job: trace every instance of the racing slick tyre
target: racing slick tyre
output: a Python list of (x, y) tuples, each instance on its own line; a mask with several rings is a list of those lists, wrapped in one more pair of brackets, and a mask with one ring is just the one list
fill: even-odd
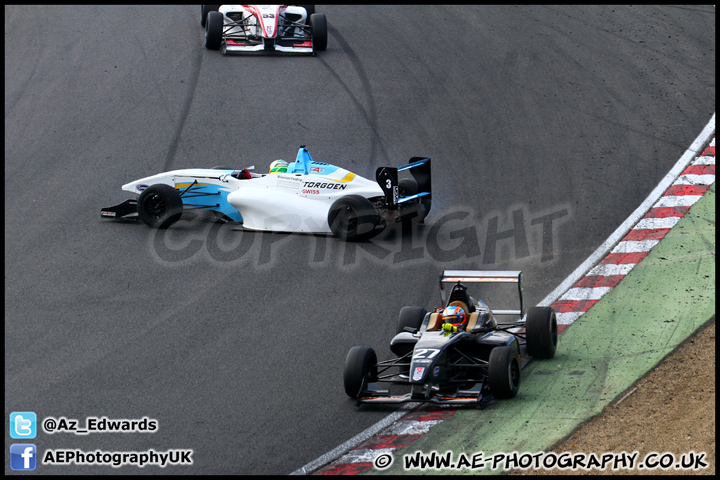
[(212, 50), (219, 50), (221, 46), (222, 40), (223, 22), (224, 24), (223, 14), (217, 11), (213, 11), (208, 13), (207, 21), (205, 27), (205, 48)]
[[(398, 185), (399, 194), (401, 198), (417, 194), (419, 190), (418, 182), (413, 178), (406, 178), (399, 180)], [(431, 200), (421, 197), (420, 199), (418, 215), (418, 221), (422, 223), (429, 212), (431, 207)]]
[(369, 239), (380, 233), (385, 227), (370, 201), (365, 197), (358, 195), (347, 195), (336, 200), (329, 209), (328, 216), (328, 224), (333, 234), (339, 238), (348, 241), (359, 241)]
[(220, 6), (221, 5), (201, 5), (201, 24), (204, 28), (206, 26), (206, 22), (208, 13), (214, 11), (218, 11)]
[(529, 355), (538, 359), (550, 359), (554, 357), (556, 351), (558, 335), (557, 322), (555, 311), (550, 307), (533, 307), (528, 310), (526, 325), (527, 350)]
[(364, 346), (355, 346), (350, 349), (346, 358), (344, 370), (344, 386), (346, 394), (355, 400), (362, 392), (368, 382), (373, 382), (377, 380), (377, 357), (375, 352), (372, 348)]
[(168, 227), (179, 220), (182, 214), (183, 206), (182, 200), (176, 189), (166, 184), (157, 184), (149, 187), (142, 192), (138, 199), (137, 204), (138, 216), (145, 224), (152, 228), (164, 229)]
[(420, 222), (424, 222), (425, 217), (428, 215), (431, 209), (432, 204), (432, 200), (425, 197), (421, 197), (420, 200), (420, 204), (422, 208), (422, 210), (420, 216)]
[(494, 397), (500, 399), (507, 399), (515, 397), (518, 393), (520, 381), (520, 362), (515, 348), (511, 346), (495, 347), (490, 353), (488, 365), (488, 381), (489, 387)]
[(310, 20), (309, 22), (311, 27), (312, 35), (313, 48), (318, 51), (322, 51), (326, 50), (327, 44), (327, 23), (325, 14), (319, 13), (314, 13), (310, 16)]
[(424, 307), (410, 306), (404, 306), (401, 310), (398, 319), (396, 333), (406, 332), (405, 327), (410, 327), (414, 329), (419, 330), (427, 312)]
[(399, 180), (398, 184), (398, 188), (400, 197), (404, 197), (414, 195), (418, 193), (419, 188), (417, 182), (412, 178), (407, 178)]

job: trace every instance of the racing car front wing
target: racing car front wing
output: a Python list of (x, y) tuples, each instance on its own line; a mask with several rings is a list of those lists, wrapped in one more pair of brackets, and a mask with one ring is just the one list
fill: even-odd
[(356, 405), (365, 404), (398, 404), (411, 402), (428, 403), (443, 405), (475, 405), (482, 408), (493, 398), (491, 393), (486, 385), (486, 381), (482, 381), (469, 390), (458, 390), (453, 393), (448, 393), (435, 390), (432, 386), (412, 385), (412, 391), (408, 393), (400, 395), (391, 395), (388, 390), (379, 389), (376, 384), (372, 383), (368, 384), (367, 388), (357, 399)]
[[(463, 405), (474, 404), (479, 407), (484, 407), (493, 397), (488, 385), (487, 374), (487, 362), (482, 360), (465, 355), (452, 365), (459, 368), (472, 369), (476, 374), (462, 378), (458, 377), (450, 379), (450, 384), (443, 385), (430, 383), (416, 383), (411, 381), (407, 373), (402, 373), (403, 370), (412, 368), (412, 351), (399, 358), (378, 362), (378, 377), (373, 381), (366, 380), (364, 387), (357, 399), (357, 406), (364, 403), (371, 404), (395, 404), (411, 402), (423, 402), (447, 405)], [(398, 395), (390, 394), (390, 390), (380, 387), (380, 383), (409, 386), (411, 392)], [(401, 368), (401, 373), (383, 373), (393, 368)]]
[(101, 210), (101, 216), (108, 218), (137, 218), (137, 199), (129, 199), (124, 202), (114, 206), (110, 207), (106, 207)]
[(228, 38), (221, 47), (221, 53), (244, 53), (261, 52), (265, 53), (269, 52), (287, 53), (307, 55), (313, 55), (315, 52), (310, 41), (306, 41), (290, 45), (281, 45), (277, 43), (273, 44), (268, 43), (266, 44), (248, 44), (240, 40), (235, 40)]

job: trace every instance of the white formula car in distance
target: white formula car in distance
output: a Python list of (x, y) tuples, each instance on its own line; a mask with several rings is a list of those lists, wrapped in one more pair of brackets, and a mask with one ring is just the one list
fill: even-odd
[[(294, 162), (288, 164), (285, 173), (259, 174), (249, 172), (255, 167), (239, 170), (226, 167), (175, 170), (140, 179), (123, 185), (122, 189), (140, 196), (101, 210), (102, 218), (138, 218), (152, 228), (166, 228), (179, 220), (184, 210), (203, 209), (212, 211), (223, 220), (239, 222), (245, 229), (284, 232), (331, 234), (349, 242), (369, 239), (383, 231), (387, 224), (414, 218), (422, 221), (431, 209), (431, 158), (413, 156), (408, 164), (400, 167), (381, 167), (376, 170), (376, 181), (369, 180), (347, 170), (330, 164), (314, 161), (305, 147), (301, 146)], [(407, 171), (411, 175), (399, 180), (399, 173)]]
[(314, 13), (314, 5), (293, 6), (289, 5), (201, 5), (201, 25), (205, 27), (205, 48), (213, 50), (220, 50), (222, 54), (231, 53), (271, 52), (315, 55), (316, 51), (324, 51), (327, 46), (327, 23), (325, 15), (321, 13)]

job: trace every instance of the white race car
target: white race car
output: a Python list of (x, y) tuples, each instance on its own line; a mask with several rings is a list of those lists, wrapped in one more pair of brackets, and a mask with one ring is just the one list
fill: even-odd
[(314, 5), (293, 6), (289, 5), (201, 5), (201, 23), (205, 28), (205, 47), (212, 50), (219, 50), (223, 53), (272, 52), (316, 55), (315, 52), (325, 50), (327, 45), (327, 24), (325, 15), (321, 13), (314, 13)]
[[(204, 209), (212, 211), (222, 219), (241, 223), (245, 229), (284, 232), (332, 234), (344, 240), (355, 241), (368, 239), (380, 233), (387, 224), (414, 218), (423, 221), (431, 207), (431, 159), (424, 157), (412, 157), (408, 164), (400, 167), (379, 167), (376, 172), (376, 181), (372, 181), (333, 165), (314, 161), (303, 144), (299, 149), (295, 162), (289, 163), (280, 160), (273, 162), (273, 168), (280, 166), (279, 173), (258, 174), (250, 172), (254, 167), (238, 170), (226, 167), (175, 170), (140, 179), (123, 185), (122, 189), (140, 196), (101, 210), (101, 216), (107, 218), (138, 218), (152, 228), (166, 228), (180, 219), (184, 209)], [(409, 171), (410, 177), (399, 179), (399, 172)]]

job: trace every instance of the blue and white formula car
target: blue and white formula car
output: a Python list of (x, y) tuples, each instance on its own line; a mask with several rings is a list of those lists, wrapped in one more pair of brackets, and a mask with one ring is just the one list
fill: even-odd
[[(412, 157), (408, 164), (400, 167), (379, 167), (376, 172), (376, 181), (369, 180), (337, 166), (314, 161), (305, 146), (301, 146), (294, 163), (279, 162), (284, 165), (280, 173), (257, 174), (251, 172), (254, 167), (238, 170), (226, 167), (175, 170), (140, 179), (123, 185), (122, 189), (140, 196), (100, 211), (103, 218), (138, 218), (152, 228), (166, 228), (180, 219), (183, 211), (190, 209), (203, 209), (211, 211), (224, 220), (238, 222), (246, 229), (264, 231), (331, 234), (348, 241), (366, 240), (382, 232), (386, 225), (406, 219), (424, 220), (431, 207), (431, 159), (424, 157)], [(410, 172), (409, 178), (399, 179), (399, 172)]]
[(205, 48), (213, 50), (220, 50), (222, 54), (231, 53), (271, 52), (315, 55), (317, 51), (324, 51), (327, 46), (327, 23), (325, 15), (321, 13), (314, 13), (314, 5), (293, 6), (289, 5), (201, 5), (201, 24), (205, 29)]

